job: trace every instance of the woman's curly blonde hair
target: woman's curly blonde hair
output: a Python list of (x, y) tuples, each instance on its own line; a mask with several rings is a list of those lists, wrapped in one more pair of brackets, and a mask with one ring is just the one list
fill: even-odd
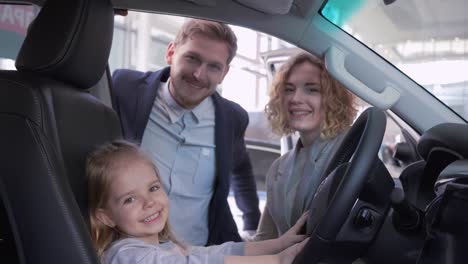
[(311, 54), (305, 52), (301, 52), (290, 58), (281, 67), (274, 77), (269, 93), (270, 98), (265, 108), (266, 114), (274, 132), (280, 135), (285, 135), (295, 132), (288, 126), (288, 113), (286, 109), (283, 109), (283, 91), (287, 80), (296, 66), (306, 62), (316, 66), (320, 69), (320, 86), (322, 110), (324, 114), (324, 120), (322, 124), (321, 133), (321, 138), (332, 138), (350, 127), (357, 112), (354, 99), (354, 95), (348, 91), (345, 87), (330, 75), (321, 59)]

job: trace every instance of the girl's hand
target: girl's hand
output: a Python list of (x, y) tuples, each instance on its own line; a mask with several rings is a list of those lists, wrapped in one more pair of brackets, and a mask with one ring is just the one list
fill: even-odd
[(298, 234), (301, 229), (301, 228), (305, 223), (308, 218), (308, 211), (301, 216), (293, 227), (292, 227), (285, 233), (280, 237), (278, 239), (281, 246), (281, 250), (289, 247), (304, 240), (306, 237), (306, 235), (300, 235)]
[(309, 238), (308, 238), (299, 243), (295, 244), (292, 246), (291, 246), (280, 253), (278, 254), (279, 262), (281, 264), (288, 264), (292, 263), (299, 252), (303, 249), (305, 245), (309, 240)]
[[(299, 235), (297, 234), (306, 221), (309, 214), (306, 212), (299, 218), (295, 225), (291, 228), (279, 238), (261, 241), (246, 242), (245, 247), (245, 255), (250, 256), (269, 255), (274, 256), (279, 259), (279, 253), (292, 246), (304, 240), (307, 237), (304, 235)], [(275, 253), (277, 255), (271, 255)]]

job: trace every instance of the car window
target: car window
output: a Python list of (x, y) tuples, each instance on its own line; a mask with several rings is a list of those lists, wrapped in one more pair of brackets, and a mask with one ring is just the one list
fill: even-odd
[(1, 41), (0, 50), (0, 69), (9, 70), (15, 70), (14, 62), (15, 62), (17, 55), (26, 35), (27, 29), (29, 25), (38, 13), (40, 9), (36, 6), (30, 5), (22, 5), (0, 4), (0, 37)]
[[(276, 69), (291, 55), (299, 51), (297, 47), (279, 39), (260, 32), (236, 26), (231, 26), (238, 37), (238, 52), (231, 64), (230, 70), (223, 82), (218, 88), (223, 97), (238, 103), (248, 111), (250, 121), (245, 136), (245, 140), (252, 163), (260, 201), (260, 209), (263, 210), (266, 198), (265, 177), (272, 162), (294, 146), (297, 135), (282, 138), (272, 133), (271, 129), (264, 113), (264, 107), (268, 100), (267, 89)], [(130, 11), (127, 16), (115, 16), (114, 38), (109, 63), (111, 72), (119, 68), (125, 68), (143, 71), (156, 70), (166, 66), (165, 55), (167, 45), (174, 37), (186, 18), (175, 16)], [(394, 158), (395, 148), (397, 144), (405, 141), (400, 128), (393, 120), (389, 118), (386, 135), (379, 155), (393, 177), (397, 177), (406, 164)], [(239, 229), (242, 230), (241, 212), (236, 205), (232, 194), (228, 199), (233, 214)], [(368, 106), (365, 102), (359, 101), (359, 107), (363, 109)]]
[[(248, 112), (250, 122), (246, 131), (245, 140), (248, 152), (252, 162), (254, 175), (256, 180), (258, 195), (260, 199), (259, 208), (263, 210), (266, 197), (265, 176), (270, 166), (281, 154), (280, 137), (272, 133), (264, 112), (264, 108), (267, 101), (268, 74), (261, 53), (292, 47), (289, 43), (263, 33), (236, 26), (231, 26), (238, 39), (238, 53), (231, 63), (229, 72), (217, 90), (222, 96), (239, 104)], [(127, 16), (115, 16), (113, 43), (109, 61), (109, 65), (111, 73), (116, 69), (121, 68), (133, 69), (143, 71), (152, 71), (167, 66), (165, 59), (166, 48), (186, 19), (184, 17), (129, 11)], [(242, 214), (235, 204), (232, 194), (228, 199), (239, 230), (243, 230)]]
[(466, 1), (462, 0), (450, 1), (363, 1), (329, 0), (324, 6), (321, 12), (324, 17), (363, 43), (369, 48), (392, 64), (402, 72), (411, 78), (427, 91), (441, 101), (466, 120), (468, 119), (468, 76), (466, 72), (468, 65), (468, 36), (465, 24), (468, 19), (468, 12), (466, 12)]
[[(245, 137), (247, 147), (254, 166), (254, 173), (256, 177), (259, 191), (265, 191), (265, 175), (270, 165), (280, 154), (280, 137), (272, 133), (263, 111), (268, 98), (267, 93), (268, 82), (267, 73), (261, 53), (291, 47), (287, 42), (265, 34), (241, 27), (231, 26), (238, 37), (238, 48), (237, 55), (231, 63), (230, 70), (218, 89), (222, 96), (239, 104), (248, 111), (250, 120)], [(130, 11), (127, 16), (115, 16), (115, 21), (113, 43), (109, 63), (111, 72), (119, 68), (135, 69), (142, 71), (156, 70), (166, 66), (165, 55), (167, 46), (174, 37), (186, 18), (175, 16), (137, 12)]]

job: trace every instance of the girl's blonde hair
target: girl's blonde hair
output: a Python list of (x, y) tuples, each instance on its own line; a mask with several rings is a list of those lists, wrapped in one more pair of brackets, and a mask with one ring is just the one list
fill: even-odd
[(288, 125), (288, 114), (286, 109), (283, 109), (283, 101), (284, 88), (287, 81), (295, 67), (306, 62), (312, 64), (320, 69), (320, 87), (322, 110), (324, 114), (324, 119), (321, 130), (321, 138), (332, 138), (350, 127), (356, 114), (357, 110), (355, 106), (354, 97), (345, 87), (331, 76), (327, 70), (322, 60), (311, 54), (304, 52), (300, 52), (286, 61), (275, 75), (269, 93), (270, 98), (265, 108), (266, 114), (274, 132), (280, 135), (285, 135), (294, 132)]
[[(110, 185), (113, 175), (122, 162), (131, 162), (135, 160), (143, 161), (154, 168), (155, 173), (159, 179), (159, 173), (157, 168), (154, 164), (137, 145), (123, 140), (117, 140), (107, 144), (103, 145), (88, 155), (86, 163), (86, 173), (88, 181), (88, 186), (89, 190), (88, 197), (91, 237), (99, 257), (101, 257), (110, 244), (121, 238), (121, 234), (116, 228), (112, 228), (99, 221), (97, 217), (97, 213), (98, 209), (102, 209), (106, 206), (110, 193)], [(175, 237), (167, 221), (158, 238), (163, 241), (168, 240), (172, 241), (180, 246), (184, 249), (185, 248)]]

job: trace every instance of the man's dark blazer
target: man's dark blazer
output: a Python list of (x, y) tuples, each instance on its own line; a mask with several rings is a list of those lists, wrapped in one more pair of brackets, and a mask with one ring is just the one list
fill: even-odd
[[(251, 164), (244, 142), (244, 134), (249, 121), (247, 112), (237, 104), (222, 98), (217, 92), (212, 95), (215, 111), (215, 137), (216, 171), (214, 193), (210, 203), (209, 214), (209, 228), (208, 245), (222, 243), (228, 241), (237, 241), (241, 240), (227, 201), (232, 173), (232, 185), (237, 204), (243, 213), (244, 229), (249, 230), (256, 230), (260, 215), (258, 207), (258, 198), (256, 192), (256, 187)], [(113, 73), (112, 104), (120, 117), (124, 138), (140, 144), (155, 99), (156, 93), (161, 81), (166, 82), (169, 76), (170, 68), (164, 68), (163, 70), (145, 73), (131, 70), (118, 70)]]

